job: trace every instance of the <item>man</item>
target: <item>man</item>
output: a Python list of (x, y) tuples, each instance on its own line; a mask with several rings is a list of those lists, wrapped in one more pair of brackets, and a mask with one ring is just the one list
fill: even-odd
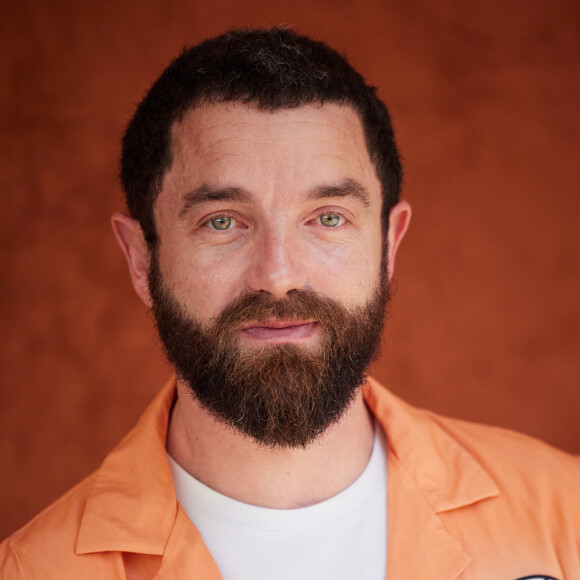
[(580, 578), (580, 513), (578, 493), (580, 470), (577, 459), (525, 437), (500, 430), (447, 419), (407, 406), (364, 375), (379, 346), (397, 250), (410, 221), (410, 205), (400, 200), (401, 168), (387, 109), (345, 59), (326, 46), (284, 29), (230, 32), (186, 51), (165, 70), (146, 96), (129, 125), (123, 142), (122, 177), (131, 216), (117, 212), (111, 220), (138, 296), (152, 310), (165, 351), (176, 372), (136, 426), (97, 471), (1, 545), (1, 578), (370, 578), (453, 579)]

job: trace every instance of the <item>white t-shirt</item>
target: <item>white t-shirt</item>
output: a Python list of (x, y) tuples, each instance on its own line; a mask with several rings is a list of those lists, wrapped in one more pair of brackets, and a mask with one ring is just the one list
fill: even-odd
[(217, 492), (191, 476), (169, 457), (176, 494), (187, 515), (197, 528), (219, 568), (224, 580), (317, 580), (332, 579), (383, 580), (386, 576), (387, 528), (387, 479), (386, 442), (381, 428), (377, 424), (374, 445), (370, 460), (361, 475), (346, 489), (327, 500), (311, 506), (295, 509), (272, 509), (245, 504)]

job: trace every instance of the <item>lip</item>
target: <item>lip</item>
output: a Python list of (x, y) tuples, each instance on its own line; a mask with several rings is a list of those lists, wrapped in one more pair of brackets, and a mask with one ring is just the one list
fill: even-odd
[(246, 326), (241, 329), (241, 337), (253, 342), (255, 341), (268, 344), (283, 344), (304, 342), (309, 340), (318, 333), (319, 323), (315, 321), (293, 320), (273, 320), (271, 321), (257, 322)]
[(269, 320), (250, 323), (243, 326), (241, 330), (250, 330), (256, 328), (271, 328), (276, 329), (287, 328), (295, 326), (300, 326), (308, 324), (312, 324), (316, 322), (312, 320), (288, 320), (272, 319), (274, 320)]

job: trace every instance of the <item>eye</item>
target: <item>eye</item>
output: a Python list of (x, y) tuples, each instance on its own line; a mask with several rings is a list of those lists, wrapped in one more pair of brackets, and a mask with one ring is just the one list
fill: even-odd
[(322, 225), (328, 227), (336, 227), (342, 224), (343, 220), (342, 216), (333, 213), (324, 214), (320, 215), (319, 220)]
[(221, 230), (226, 230), (230, 228), (233, 222), (233, 218), (226, 216), (218, 216), (211, 219), (207, 222), (208, 227), (212, 229)]

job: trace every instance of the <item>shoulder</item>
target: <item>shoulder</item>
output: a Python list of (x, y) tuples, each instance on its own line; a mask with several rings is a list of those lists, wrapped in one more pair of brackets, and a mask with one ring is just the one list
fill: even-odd
[(395, 481), (390, 475), (405, 474), (396, 481), (407, 481), (405, 495), (398, 494), (397, 501), (402, 504), (418, 497), (425, 500), (445, 530), (464, 547), (472, 561), (470, 578), (490, 577), (522, 577), (531, 574), (525, 570), (545, 570), (548, 576), (571, 578), (580, 578), (580, 564), (578, 557), (580, 534), (580, 458), (552, 447), (534, 438), (506, 429), (445, 417), (430, 411), (416, 408), (401, 400), (370, 379), (364, 397), (384, 429), (389, 443), (389, 456), (396, 471), (389, 471), (389, 482)]
[[(499, 491), (499, 496), (483, 504), (466, 517), (474, 517), (505, 540), (504, 545), (510, 544), (512, 552), (521, 549), (520, 544), (534, 545), (537, 552), (545, 550), (546, 541), (557, 554), (562, 566), (569, 570), (578, 565), (578, 553), (580, 537), (580, 458), (553, 447), (535, 438), (506, 429), (442, 417), (432, 413), (426, 412), (430, 419), (460, 444), (477, 462), (494, 482)], [(462, 520), (451, 521), (458, 515), (446, 514), (446, 520), (449, 527), (457, 526), (457, 534), (461, 535)], [(521, 539), (514, 544), (513, 537)]]
[[(470, 543), (474, 562), (502, 563), (501, 570), (508, 560), (520, 566), (527, 565), (534, 569), (548, 571), (556, 578), (576, 578), (580, 572), (580, 457), (569, 454), (532, 437), (506, 429), (446, 418), (426, 411), (429, 418), (461, 445), (478, 463), (494, 482), (500, 494), (467, 509), (441, 514), (446, 527), (465, 544)], [(478, 546), (473, 546), (472, 537), (478, 537)], [(491, 543), (493, 550), (485, 549), (486, 543)]]
[(60, 578), (76, 571), (75, 560), (76, 542), (87, 498), (93, 487), (96, 477), (96, 472), (82, 481), (45, 509), (26, 525), (0, 544), (0, 578)]
[(165, 449), (165, 438), (169, 413), (174, 396), (174, 380), (171, 379), (142, 416), (137, 425), (107, 456), (98, 470), (71, 489), (22, 528), (0, 544), (0, 578), (40, 578), (44, 580), (56, 578), (124, 578), (123, 552), (157, 554), (165, 544), (172, 529), (177, 507)]
[(487, 502), (490, 508), (493, 504), (505, 506), (509, 505), (513, 515), (526, 511), (551, 520), (551, 526), (556, 523), (554, 519), (566, 511), (564, 518), (580, 531), (580, 457), (569, 454), (532, 437), (506, 429), (442, 416), (436, 413), (414, 407), (395, 396), (375, 381), (369, 380), (365, 399), (385, 429), (391, 449), (420, 488), (427, 494), (437, 488), (436, 497), (454, 498), (460, 489), (472, 489), (476, 481), (486, 479), (491, 489), (495, 486), (498, 502)]
[(417, 447), (437, 446), (440, 450), (448, 441), (454, 444), (444, 447), (448, 451), (456, 445), (468, 452), (498, 483), (521, 479), (536, 482), (537, 486), (554, 485), (561, 489), (563, 484), (574, 484), (576, 496), (580, 479), (580, 457), (555, 448), (533, 437), (507, 429), (444, 416), (431, 411), (414, 407), (391, 393), (376, 381), (369, 378), (365, 398), (375, 414), (387, 427), (399, 444), (404, 440), (404, 447), (411, 448), (413, 457), (417, 455)]
[(447, 418), (425, 410), (425, 415), (459, 443), (491, 474), (498, 483), (516, 483), (524, 481), (528, 482), (528, 487), (535, 487), (541, 490), (545, 488), (560, 492), (574, 489), (574, 495), (578, 496), (578, 486), (580, 482), (580, 457), (555, 448), (533, 437), (504, 428), (480, 424), (458, 419)]

